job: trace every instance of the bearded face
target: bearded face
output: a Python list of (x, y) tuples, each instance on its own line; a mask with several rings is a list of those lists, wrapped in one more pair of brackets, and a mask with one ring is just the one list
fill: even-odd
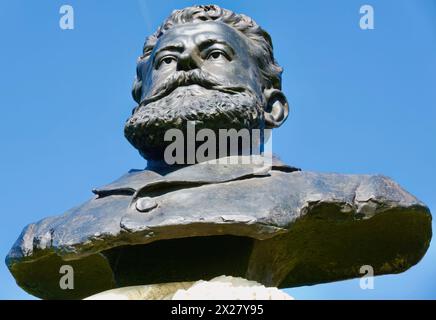
[(245, 128), (249, 129), (260, 128), (263, 123), (262, 103), (257, 96), (247, 88), (220, 85), (216, 80), (197, 69), (190, 72), (178, 72), (176, 77), (172, 77), (162, 85), (160, 90), (156, 90), (154, 97), (137, 107), (125, 126), (125, 134), (130, 143), (136, 147), (144, 158), (156, 160), (162, 158), (163, 152), (170, 142), (164, 141), (165, 132), (170, 129), (178, 129), (186, 132), (187, 121), (195, 121), (197, 131), (204, 128), (212, 129), (218, 136), (218, 129), (234, 129), (239, 130)]
[[(175, 26), (160, 37), (153, 50), (144, 63), (138, 63), (138, 77), (141, 82), (139, 103), (125, 125), (125, 136), (134, 147), (138, 149), (143, 157), (150, 160), (162, 160), (165, 149), (171, 142), (164, 139), (165, 133), (171, 129), (178, 129), (185, 133), (188, 121), (195, 121), (195, 127), (197, 131), (205, 128), (210, 129), (217, 133), (219, 129), (262, 129), (270, 121), (273, 109), (278, 107), (276, 102), (270, 103), (267, 92), (277, 92), (278, 90), (268, 91), (263, 85), (261, 74), (253, 53), (253, 47), (242, 33), (223, 23), (212, 21), (197, 23), (189, 23)], [(275, 97), (283, 97), (276, 94)]]

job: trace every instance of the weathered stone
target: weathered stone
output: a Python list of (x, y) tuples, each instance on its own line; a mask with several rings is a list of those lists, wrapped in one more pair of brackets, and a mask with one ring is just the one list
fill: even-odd
[[(427, 207), (386, 176), (332, 174), (299, 171), (275, 161), (271, 171), (259, 174), (259, 168), (252, 165), (225, 165), (199, 164), (179, 169), (165, 175), (147, 171), (134, 171), (108, 186), (94, 190), (96, 197), (58, 217), (47, 218), (26, 227), (7, 257), (7, 264), (20, 286), (30, 293), (43, 298), (82, 298), (110, 288), (157, 283), (205, 280), (224, 274), (242, 277), (270, 286), (287, 287), (358, 277), (361, 265), (373, 265), (376, 274), (397, 273), (405, 270), (419, 261), (426, 251), (431, 237), (431, 217)], [(64, 264), (73, 265), (75, 272), (75, 290), (60, 290), (59, 285), (59, 267)], [(146, 213), (137, 210), (137, 202), (144, 198), (152, 200), (158, 205)]]
[(185, 282), (179, 282), (149, 285), (126, 287), (116, 289), (108, 290), (86, 298), (85, 300), (293, 300), (293, 298), (284, 292), (276, 288), (270, 287), (266, 287), (254, 281), (228, 276), (219, 276), (209, 281)]
[(114, 289), (104, 291), (86, 298), (83, 300), (171, 300), (176, 292), (181, 289), (189, 289), (195, 282), (171, 282), (173, 283), (168, 283), (147, 285), (133, 286)]

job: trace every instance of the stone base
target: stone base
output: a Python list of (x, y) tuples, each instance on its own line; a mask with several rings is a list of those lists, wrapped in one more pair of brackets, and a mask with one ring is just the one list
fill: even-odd
[(93, 295), (84, 300), (293, 300), (293, 298), (278, 288), (272, 287), (266, 287), (254, 281), (250, 281), (243, 278), (227, 276), (219, 276), (209, 281), (185, 282), (178, 282), (159, 284), (136, 286), (132, 286), (109, 290)]

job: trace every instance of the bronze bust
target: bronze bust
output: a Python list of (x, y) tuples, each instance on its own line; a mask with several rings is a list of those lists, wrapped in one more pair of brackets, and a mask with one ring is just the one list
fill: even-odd
[[(142, 56), (138, 60), (136, 77), (133, 88), (133, 98), (138, 104), (125, 126), (125, 136), (148, 162), (147, 169), (131, 171), (116, 181), (94, 190), (95, 197), (60, 216), (47, 218), (26, 227), (9, 253), (6, 263), (20, 286), (28, 292), (42, 298), (81, 298), (111, 288), (142, 284), (209, 279), (222, 274), (244, 277), (270, 286), (287, 287), (327, 282), (361, 276), (358, 269), (363, 265), (372, 265), (376, 274), (402, 272), (418, 262), (426, 252), (431, 238), (431, 214), (426, 206), (387, 177), (306, 172), (284, 164), (274, 158), (267, 170), (254, 163), (219, 164), (209, 161), (187, 165), (171, 165), (165, 162), (164, 155), (169, 143), (165, 138), (166, 131), (173, 128), (185, 130), (189, 121), (194, 122), (197, 129), (209, 129), (215, 133), (222, 129), (266, 130), (279, 127), (287, 118), (289, 110), (287, 99), (281, 89), (281, 69), (275, 60), (270, 36), (250, 17), (211, 5), (191, 7), (174, 11), (154, 34), (146, 40)], [(59, 268), (64, 264), (73, 265), (75, 272), (76, 290), (61, 290), (58, 285)], [(225, 154), (230, 158), (244, 158), (239, 147), (236, 153)]]

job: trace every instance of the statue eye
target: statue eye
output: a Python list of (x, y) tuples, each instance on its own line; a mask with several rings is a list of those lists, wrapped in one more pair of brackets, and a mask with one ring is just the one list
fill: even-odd
[(169, 65), (173, 63), (173, 62), (177, 62), (177, 59), (173, 56), (167, 56), (160, 59), (158, 66), (159, 67), (161, 67), (163, 65)]
[(211, 52), (210, 52), (207, 57), (207, 60), (219, 60), (224, 58), (224, 59), (228, 60), (227, 56), (223, 51), (219, 50), (215, 50)]

